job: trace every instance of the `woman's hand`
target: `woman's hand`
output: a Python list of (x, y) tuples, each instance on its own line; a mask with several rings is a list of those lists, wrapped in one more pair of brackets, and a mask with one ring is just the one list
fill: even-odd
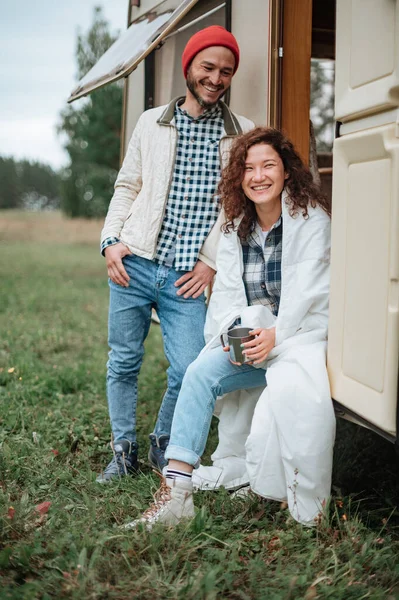
[[(242, 365), (242, 363), (233, 361), (229, 355), (229, 360), (233, 365), (240, 366)], [(230, 347), (229, 345), (225, 345), (224, 347), (223, 345), (223, 351), (228, 353), (230, 351)]]
[(254, 364), (258, 364), (264, 361), (267, 357), (269, 353), (275, 346), (275, 328), (265, 329), (260, 328), (250, 331), (249, 334), (256, 336), (254, 340), (247, 342), (242, 345), (245, 356)]

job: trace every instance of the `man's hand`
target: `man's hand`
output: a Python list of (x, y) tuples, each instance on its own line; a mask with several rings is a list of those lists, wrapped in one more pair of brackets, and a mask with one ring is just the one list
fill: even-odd
[(248, 359), (254, 364), (258, 364), (264, 361), (267, 357), (269, 353), (275, 346), (275, 328), (266, 329), (258, 328), (260, 329), (255, 329), (249, 332), (250, 335), (256, 335), (255, 339), (243, 344), (243, 352)]
[(123, 265), (122, 260), (123, 257), (132, 253), (129, 250), (123, 243), (120, 242), (107, 247), (104, 252), (109, 278), (115, 283), (124, 287), (128, 287), (129, 281), (129, 277)]
[(189, 297), (198, 298), (212, 281), (216, 271), (203, 262), (198, 260), (193, 270), (186, 273), (175, 282), (176, 287), (182, 286), (177, 292), (178, 296), (184, 295), (184, 299)]

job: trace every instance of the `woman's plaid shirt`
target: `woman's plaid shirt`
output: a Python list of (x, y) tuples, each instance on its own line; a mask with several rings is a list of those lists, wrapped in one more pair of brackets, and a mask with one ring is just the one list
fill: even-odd
[(281, 291), (281, 269), (282, 239), (283, 227), (282, 218), (280, 217), (270, 230), (264, 243), (260, 226), (257, 223), (254, 230), (247, 239), (246, 242), (242, 242), (244, 269), (243, 277), (248, 303), (250, 305), (260, 304), (268, 306), (273, 314), (277, 316), (279, 307)]

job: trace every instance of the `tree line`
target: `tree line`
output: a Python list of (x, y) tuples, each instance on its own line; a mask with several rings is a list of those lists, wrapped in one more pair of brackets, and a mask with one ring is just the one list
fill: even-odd
[[(62, 138), (69, 157), (69, 163), (57, 172), (44, 163), (16, 160), (11, 157), (0, 157), (0, 209), (41, 209), (60, 208), (68, 217), (103, 217), (106, 213), (119, 167), (119, 159), (123, 89), (121, 83), (115, 83), (93, 92), (89, 97), (67, 107), (61, 112), (58, 132)], [(103, 17), (101, 8), (95, 8), (92, 26), (86, 33), (77, 35), (76, 55), (78, 80), (85, 75), (117, 38), (117, 34), (112, 35), (109, 30), (109, 24)]]
[[(69, 165), (61, 172), (61, 207), (68, 216), (100, 217), (105, 215), (113, 192), (113, 188), (119, 167), (123, 86), (120, 81), (106, 86), (90, 94), (88, 98), (79, 100), (62, 111), (59, 131), (65, 139), (65, 148), (69, 156)], [(108, 23), (103, 17), (101, 8), (96, 7), (93, 22), (87, 33), (78, 35), (76, 52), (77, 68), (77, 80), (81, 79), (99, 59), (118, 37), (110, 33)]]
[(27, 160), (16, 160), (11, 157), (0, 157), (0, 209), (28, 209), (33, 210), (52, 209), (59, 208), (61, 203), (60, 194), (60, 178), (58, 173), (53, 170), (50, 166), (39, 162), (31, 162)]

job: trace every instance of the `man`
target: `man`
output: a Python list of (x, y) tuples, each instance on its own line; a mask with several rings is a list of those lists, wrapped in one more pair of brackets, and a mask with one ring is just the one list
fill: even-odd
[(107, 393), (113, 437), (113, 459), (96, 481), (103, 483), (127, 474), (136, 474), (138, 467), (138, 446), (136, 440), (137, 379), (144, 354), (144, 342), (149, 330), (152, 308), (156, 308), (160, 321), (166, 356), (169, 362), (167, 388), (150, 441), (149, 461), (161, 471), (165, 464), (164, 453), (168, 444), (175, 405), (186, 368), (197, 356), (204, 344), (203, 331), (206, 310), (204, 291), (214, 278), (216, 246), (219, 237), (218, 206), (214, 198), (220, 174), (220, 160), (236, 135), (253, 128), (253, 123), (232, 113), (220, 99), (228, 89), (239, 62), (239, 47), (233, 35), (220, 26), (212, 26), (196, 33), (188, 42), (182, 56), (182, 65), (187, 84), (186, 96), (172, 101), (169, 105), (149, 110), (142, 114), (133, 133), (123, 165), (119, 173), (102, 234), (102, 248), (105, 255), (110, 283), (109, 340), (110, 348), (107, 377)]

